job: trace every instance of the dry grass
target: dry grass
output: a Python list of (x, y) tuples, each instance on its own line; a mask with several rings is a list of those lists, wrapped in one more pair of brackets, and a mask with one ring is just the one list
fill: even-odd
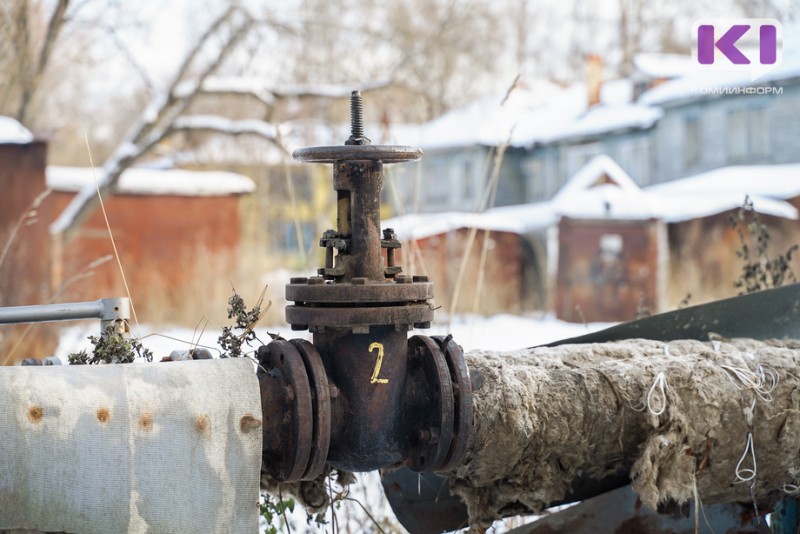
[(208, 328), (217, 330), (227, 323), (227, 302), (233, 288), (248, 302), (255, 302), (267, 285), (265, 302), (273, 302), (261, 320), (261, 325), (283, 324), (284, 293), (283, 284), (288, 283), (288, 275), (283, 281), (281, 276), (270, 276), (258, 266), (253, 264), (237, 265), (238, 259), (225, 252), (212, 252), (200, 245), (189, 257), (179, 263), (180, 274), (176, 277), (174, 272), (165, 271), (163, 264), (147, 262), (137, 266), (136, 275), (132, 274), (131, 292), (137, 302), (142, 322), (160, 326), (172, 325), (193, 327), (204, 318), (208, 318)]

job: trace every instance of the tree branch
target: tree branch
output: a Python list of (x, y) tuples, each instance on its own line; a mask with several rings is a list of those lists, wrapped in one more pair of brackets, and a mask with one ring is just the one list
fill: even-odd
[[(165, 138), (170, 132), (170, 126), (188, 107), (197, 94), (197, 90), (178, 95), (177, 89), (195, 59), (212, 36), (220, 32), (227, 22), (231, 26), (217, 55), (199, 74), (194, 85), (197, 89), (202, 86), (205, 80), (224, 60), (247, 33), (252, 25), (252, 20), (247, 13), (236, 8), (230, 8), (214, 21), (187, 56), (170, 85), (167, 94), (155, 98), (137, 123), (129, 132), (99, 172), (96, 185), (89, 185), (79, 192), (51, 225), (50, 232), (69, 240), (73, 232), (89, 215), (98, 203), (98, 194), (107, 194), (114, 189), (123, 171)], [(233, 19), (241, 13), (242, 20), (237, 22)]]
[(209, 77), (203, 82), (202, 86), (198, 88), (194, 82), (185, 82), (178, 85), (175, 90), (175, 94), (181, 98), (187, 97), (193, 93), (197, 95), (214, 96), (247, 96), (253, 98), (263, 104), (265, 107), (270, 108), (275, 104), (276, 100), (274, 92), (270, 90), (262, 83), (258, 80), (238, 77)]
[(252, 135), (260, 137), (269, 141), (288, 155), (289, 151), (280, 140), (280, 136), (277, 127), (273, 124), (258, 120), (251, 119), (235, 121), (216, 116), (207, 115), (184, 116), (176, 120), (169, 128), (167, 135), (179, 132), (210, 132), (233, 136), (246, 135)]
[(17, 117), (20, 122), (26, 124), (30, 104), (51, 56), (53, 51), (53, 47), (64, 25), (66, 12), (69, 5), (69, 0), (59, 0), (53, 13), (49, 21), (45, 39), (40, 51), (33, 75), (27, 80), (23, 87), (20, 105)]

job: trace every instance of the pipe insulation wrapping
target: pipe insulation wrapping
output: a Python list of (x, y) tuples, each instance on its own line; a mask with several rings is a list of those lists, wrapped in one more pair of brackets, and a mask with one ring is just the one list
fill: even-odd
[(251, 360), (228, 359), (146, 364), (88, 366), (0, 367), (0, 530), (19, 528), (86, 533), (139, 532), (179, 533), (196, 532), (252, 533), (257, 531), (262, 435), (259, 387)]
[(452, 490), (468, 504), (471, 524), (487, 525), (498, 517), (539, 510), (567, 499), (578, 481), (595, 481), (598, 488), (592, 492), (584, 491), (584, 498), (622, 485), (603, 486), (603, 480), (616, 474), (630, 479), (642, 503), (653, 509), (667, 503), (749, 503), (763, 511), (780, 498), (800, 493), (800, 340), (762, 341), (743, 339), (706, 342), (694, 341), (663, 342), (634, 339), (607, 343), (533, 348), (509, 353), (471, 352), (466, 358), (473, 378), (475, 435), (463, 464), (449, 474)]

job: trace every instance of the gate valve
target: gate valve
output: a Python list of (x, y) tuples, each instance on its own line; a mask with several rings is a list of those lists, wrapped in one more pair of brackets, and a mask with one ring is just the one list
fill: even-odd
[(361, 93), (355, 90), (351, 97), (351, 135), (343, 145), (297, 149), (293, 155), (297, 161), (333, 164), (333, 186), (337, 196), (336, 229), (324, 231), (319, 244), (325, 248), (325, 265), (309, 278), (292, 278), (286, 288), (286, 299), (295, 303), (286, 307), (286, 318), (293, 330), (310, 330), (314, 343), (303, 340), (277, 340), (259, 348), (259, 371), (264, 419), (263, 469), (279, 481), (313, 480), (324, 472), (325, 465), (353, 472), (403, 465), (418, 471), (448, 471), (461, 463), (472, 429), (472, 390), (462, 350), (450, 337), (407, 336), (412, 328), (428, 328), (433, 318), (433, 284), (424, 276), (405, 276), (395, 259), (401, 244), (390, 227), (381, 231), (380, 204), (384, 165), (421, 159), (420, 148), (373, 144), (364, 136)]

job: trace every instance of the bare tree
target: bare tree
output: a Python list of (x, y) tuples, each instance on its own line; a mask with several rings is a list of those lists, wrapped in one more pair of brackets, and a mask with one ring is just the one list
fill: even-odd
[(21, 122), (27, 122), (32, 99), (39, 87), (42, 76), (47, 67), (65, 23), (69, 0), (58, 0), (48, 20), (41, 43), (36, 38), (38, 17), (33, 16), (33, 12), (42, 6), (23, 0), (17, 0), (5, 3), (0, 8), (0, 36), (6, 43), (13, 43), (17, 46), (3, 46), (0, 58), (0, 67), (7, 76), (0, 99), (0, 104)]
[[(246, 11), (232, 7), (216, 18), (192, 48), (178, 69), (165, 93), (156, 95), (137, 123), (129, 131), (99, 172), (97, 188), (102, 193), (112, 192), (123, 171), (172, 133), (190, 128), (192, 123), (184, 122), (183, 126), (176, 125), (176, 120), (186, 111), (193, 100), (201, 93), (203, 84), (232, 51), (251, 28), (253, 21)], [(93, 185), (80, 191), (51, 226), (51, 232), (65, 237), (83, 221), (97, 203), (97, 193)], [(269, 128), (256, 129), (250, 125), (249, 132), (275, 139), (274, 131)], [(211, 53), (211, 59), (203, 58), (212, 46), (212, 38), (218, 38), (220, 42), (217, 49)], [(206, 121), (203, 125), (204, 130), (232, 126), (229, 124), (213, 124)], [(190, 76), (192, 68), (198, 69), (198, 74)]]

